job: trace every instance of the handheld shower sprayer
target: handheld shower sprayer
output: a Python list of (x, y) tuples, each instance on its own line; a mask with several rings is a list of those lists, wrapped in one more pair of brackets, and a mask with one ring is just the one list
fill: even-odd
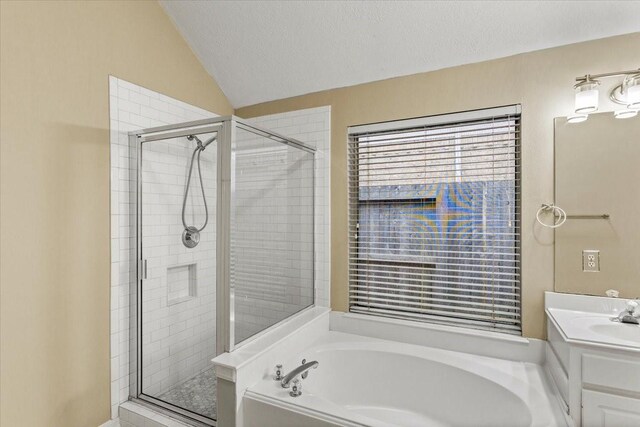
[[(182, 239), (183, 244), (188, 248), (193, 248), (198, 245), (200, 238), (200, 233), (206, 226), (208, 222), (208, 209), (201, 171), (200, 160), (200, 153), (205, 150), (207, 146), (216, 140), (216, 135), (203, 142), (195, 135), (188, 135), (187, 138), (190, 141), (196, 140), (197, 145), (192, 154), (183, 201), (182, 210), (182, 221), (184, 228)], [(187, 225), (185, 218), (186, 205), (190, 184), (194, 160), (197, 155), (197, 161), (199, 178), (205, 210), (205, 222), (201, 228)]]

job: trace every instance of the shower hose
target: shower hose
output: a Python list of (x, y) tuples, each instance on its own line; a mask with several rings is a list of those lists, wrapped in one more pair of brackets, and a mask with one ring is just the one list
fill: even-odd
[(197, 231), (200, 232), (205, 228), (208, 222), (208, 209), (203, 181), (202, 177), (200, 161), (200, 155), (204, 148), (202, 144), (198, 140), (198, 145), (195, 149), (192, 155), (187, 180), (182, 207), (182, 222), (186, 231), (189, 227), (186, 222), (185, 217), (186, 204), (189, 190), (191, 177), (193, 168), (194, 160), (197, 155), (197, 162), (199, 179), (201, 188), (205, 211), (205, 221), (201, 228), (196, 228)]

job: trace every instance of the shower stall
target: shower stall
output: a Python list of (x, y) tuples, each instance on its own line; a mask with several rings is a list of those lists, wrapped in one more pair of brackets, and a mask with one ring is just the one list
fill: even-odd
[(129, 134), (131, 167), (138, 179), (131, 183), (135, 200), (131, 200), (131, 235), (137, 249), (131, 255), (133, 264), (137, 265), (135, 287), (131, 292), (130, 335), (130, 398), (205, 425), (216, 425), (216, 384), (211, 359), (224, 352), (232, 351), (288, 317), (314, 305), (314, 147), (259, 127), (234, 116), (230, 116), (147, 129)]

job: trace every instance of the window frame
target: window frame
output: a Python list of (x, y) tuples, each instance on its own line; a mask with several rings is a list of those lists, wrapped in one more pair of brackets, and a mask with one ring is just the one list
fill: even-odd
[[(423, 322), (444, 324), (518, 335), (522, 335), (522, 277), (521, 273), (522, 257), (522, 232), (521, 203), (522, 187), (521, 154), (522, 140), (521, 136), (522, 122), (520, 105), (508, 106), (476, 110), (356, 126), (348, 127), (347, 165), (348, 217), (348, 277), (349, 311), (368, 315), (398, 318)], [(462, 316), (433, 315), (422, 313), (396, 313), (392, 310), (369, 308), (364, 314), (362, 309), (354, 310), (354, 299), (361, 298), (353, 296), (355, 292), (361, 292), (364, 287), (360, 284), (366, 281), (359, 272), (358, 268), (369, 263), (358, 258), (362, 247), (358, 241), (361, 205), (364, 204), (360, 198), (360, 179), (359, 150), (358, 139), (365, 135), (388, 134), (395, 131), (399, 133), (421, 128), (454, 126), (495, 119), (501, 119), (513, 117), (515, 124), (513, 171), (514, 179), (508, 181), (513, 183), (514, 209), (514, 219), (517, 229), (513, 233), (513, 245), (515, 278), (513, 281), (514, 311), (518, 313), (512, 326), (496, 325), (500, 323), (483, 320), (466, 319)], [(430, 198), (385, 199), (371, 198), (371, 202), (384, 204), (397, 202), (410, 204), (419, 203), (422, 199), (427, 203), (431, 202), (435, 208), (438, 204), (440, 199), (434, 197)], [(437, 265), (437, 258), (433, 263), (421, 262), (399, 261), (395, 262), (381, 258), (380, 262), (397, 264), (413, 264), (417, 266)], [(353, 221), (354, 209), (357, 219), (355, 226)], [(487, 294), (492, 294), (499, 291), (493, 290)], [(399, 300), (405, 295), (400, 293)], [(354, 267), (354, 259), (358, 259)], [(471, 269), (469, 273), (477, 273)], [(431, 291), (428, 286), (425, 291)], [(503, 307), (498, 304), (493, 307)]]

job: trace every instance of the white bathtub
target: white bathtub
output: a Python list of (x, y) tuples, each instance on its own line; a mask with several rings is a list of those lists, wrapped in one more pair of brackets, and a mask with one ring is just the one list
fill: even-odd
[(245, 426), (320, 426), (335, 425), (358, 426), (416, 426), (427, 427), (460, 426), (487, 427), (566, 426), (554, 393), (547, 384), (542, 368), (536, 364), (510, 361), (330, 331), (324, 335), (312, 346), (285, 363), (285, 372), (297, 366), (302, 358), (319, 361), (318, 368), (310, 371), (308, 378), (303, 381), (302, 396), (293, 397), (268, 375), (246, 391), (245, 398)]

